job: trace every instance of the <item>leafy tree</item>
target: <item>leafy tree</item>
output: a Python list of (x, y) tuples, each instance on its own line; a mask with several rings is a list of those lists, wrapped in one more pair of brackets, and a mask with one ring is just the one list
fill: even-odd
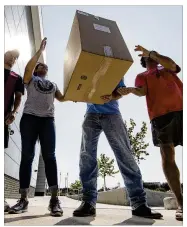
[(114, 159), (111, 159), (104, 154), (101, 154), (99, 159), (98, 160), (99, 176), (101, 176), (104, 180), (104, 191), (106, 191), (106, 176), (110, 176), (114, 177), (113, 175), (119, 172), (119, 170), (117, 171), (114, 170)]
[(145, 139), (147, 132), (147, 124), (144, 122), (142, 122), (142, 126), (139, 132), (135, 133), (134, 130), (136, 126), (136, 124), (133, 119), (130, 119), (130, 127), (127, 126), (127, 122), (125, 120), (125, 125), (127, 128), (128, 134), (130, 141), (131, 146), (133, 154), (134, 157), (138, 164), (140, 163), (140, 160), (145, 160), (145, 157), (143, 156), (148, 156), (149, 154), (146, 150), (149, 145), (149, 143), (145, 143)]
[(162, 187), (165, 191), (169, 191), (170, 189), (170, 188), (167, 182), (161, 184), (161, 189)]
[(70, 185), (70, 188), (74, 190), (78, 190), (82, 188), (82, 185), (80, 181), (78, 180), (75, 181), (75, 182)]

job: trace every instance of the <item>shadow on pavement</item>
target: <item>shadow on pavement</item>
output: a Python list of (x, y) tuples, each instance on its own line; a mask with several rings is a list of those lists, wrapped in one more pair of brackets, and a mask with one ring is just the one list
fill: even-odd
[(4, 218), (4, 223), (7, 223), (14, 222), (27, 219), (31, 219), (45, 217), (50, 216), (50, 214), (46, 214), (42, 215), (36, 215), (26, 216), (22, 216), (10, 218)]
[(93, 217), (72, 217), (64, 219), (54, 225), (91, 225), (90, 222), (91, 222), (96, 219)]
[(132, 216), (132, 218), (127, 219), (120, 223), (114, 224), (115, 225), (153, 225), (155, 222), (155, 220), (151, 219), (138, 217), (134, 216)]

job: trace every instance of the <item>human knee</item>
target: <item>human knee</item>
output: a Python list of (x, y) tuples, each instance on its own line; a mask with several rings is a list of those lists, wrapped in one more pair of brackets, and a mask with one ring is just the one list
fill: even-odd
[(32, 163), (34, 159), (34, 154), (32, 154), (26, 153), (28, 154), (22, 153), (21, 160), (22, 163)]
[(50, 160), (55, 161), (56, 159), (56, 157), (55, 152), (43, 152), (42, 155), (44, 162), (49, 160), (52, 161)]
[(161, 154), (163, 163), (167, 164), (175, 162), (175, 153), (174, 146), (171, 144), (165, 144), (167, 145), (162, 145), (161, 148)]

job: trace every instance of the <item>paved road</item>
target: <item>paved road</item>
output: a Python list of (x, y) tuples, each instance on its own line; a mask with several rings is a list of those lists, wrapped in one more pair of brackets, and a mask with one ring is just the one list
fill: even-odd
[[(161, 208), (156, 208), (156, 210), (159, 210), (164, 216), (163, 220), (153, 220), (135, 217), (134, 215), (132, 218), (130, 207), (120, 206), (101, 204), (97, 204), (97, 216), (95, 217), (80, 218), (76, 217), (72, 217), (73, 210), (79, 206), (81, 202), (74, 200), (70, 199), (66, 197), (60, 197), (64, 213), (63, 217), (51, 217), (47, 209), (48, 204), (49, 200), (49, 197), (36, 197), (31, 199), (30, 198), (29, 208), (28, 212), (23, 214), (13, 215), (5, 214), (5, 225), (24, 226), (36, 226), (66, 225), (148, 225), (169, 226), (173, 226), (182, 225), (183, 223), (175, 220), (174, 215), (176, 211), (168, 211)], [(15, 199), (8, 199), (7, 201), (10, 205), (14, 205), (16, 201)]]

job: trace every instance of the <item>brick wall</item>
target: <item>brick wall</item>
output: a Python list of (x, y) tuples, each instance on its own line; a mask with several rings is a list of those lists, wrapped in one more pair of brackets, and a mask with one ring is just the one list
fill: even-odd
[[(19, 189), (19, 182), (18, 180), (11, 177), (5, 174), (4, 177), (4, 194), (5, 198), (13, 198), (15, 199), (20, 198)], [(34, 187), (30, 187), (29, 193), (29, 197), (31, 198), (34, 197), (35, 192), (35, 188)]]

